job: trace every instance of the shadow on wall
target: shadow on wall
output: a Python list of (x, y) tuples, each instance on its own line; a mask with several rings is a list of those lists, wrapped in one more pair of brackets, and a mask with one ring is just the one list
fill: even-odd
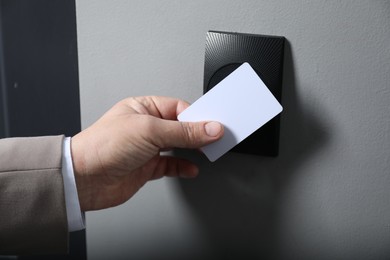
[(284, 66), (283, 91), (283, 101), (284, 111), (281, 117), (280, 148), (279, 157), (273, 158), (230, 153), (213, 163), (199, 156), (193, 156), (192, 152), (184, 151), (179, 151), (180, 156), (189, 158), (197, 163), (200, 167), (200, 176), (194, 180), (178, 180), (177, 184), (182, 192), (185, 200), (207, 236), (204, 242), (209, 246), (202, 252), (196, 252), (197, 257), (205, 259), (247, 259), (263, 257), (278, 258), (278, 209), (284, 189), (299, 171), (300, 165), (326, 144), (329, 134), (323, 131), (317, 116), (305, 111), (300, 102), (296, 90), (292, 52), (290, 44), (286, 41)]

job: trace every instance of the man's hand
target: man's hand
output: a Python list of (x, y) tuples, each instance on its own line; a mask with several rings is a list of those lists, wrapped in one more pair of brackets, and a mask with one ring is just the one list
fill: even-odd
[(177, 121), (177, 115), (189, 105), (181, 100), (165, 97), (138, 97), (126, 99), (118, 103), (91, 126), (73, 137), (71, 143), (71, 149), (80, 204), (82, 211), (102, 209), (122, 204), (135, 194), (147, 181), (167, 176), (180, 177), (195, 177), (199, 169), (189, 161), (169, 156), (160, 156), (160, 151), (176, 147), (181, 148), (199, 148), (220, 139), (223, 134), (223, 128), (221, 124), (214, 122), (204, 122), (190, 123)]

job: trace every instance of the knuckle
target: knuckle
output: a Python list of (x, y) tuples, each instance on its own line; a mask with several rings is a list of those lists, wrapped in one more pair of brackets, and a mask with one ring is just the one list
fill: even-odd
[(196, 125), (188, 123), (182, 123), (182, 127), (184, 138), (185, 143), (188, 145), (192, 146), (196, 144), (199, 134), (199, 129)]

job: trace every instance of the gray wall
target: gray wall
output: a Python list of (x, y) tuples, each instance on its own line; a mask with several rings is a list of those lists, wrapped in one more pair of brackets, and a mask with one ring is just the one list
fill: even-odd
[(183, 154), (201, 165), (201, 175), (195, 180), (163, 179), (149, 183), (131, 200), (119, 207), (87, 214), (87, 232), (88, 254), (90, 259), (182, 259), (256, 257), (266, 256), (287, 259), (383, 259), (390, 257), (390, 101), (390, 1), (138, 1), (77, 1), (78, 36), (82, 116), (83, 127), (88, 126), (117, 101), (128, 96), (153, 94), (179, 97), (194, 102), (202, 93), (205, 34), (209, 29), (285, 36), (289, 42), (286, 48), (280, 154), (279, 158), (269, 158), (230, 154), (214, 163), (209, 162), (198, 154), (190, 152)]

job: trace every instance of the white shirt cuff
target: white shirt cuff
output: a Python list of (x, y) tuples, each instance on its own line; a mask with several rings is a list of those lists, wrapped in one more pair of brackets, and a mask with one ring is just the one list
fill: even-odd
[(62, 173), (64, 185), (65, 198), (66, 208), (68, 223), (68, 228), (69, 232), (81, 230), (85, 228), (85, 220), (84, 213), (82, 213), (80, 208), (77, 190), (75, 180), (73, 168), (70, 145), (71, 138), (69, 137), (64, 138), (62, 158)]

